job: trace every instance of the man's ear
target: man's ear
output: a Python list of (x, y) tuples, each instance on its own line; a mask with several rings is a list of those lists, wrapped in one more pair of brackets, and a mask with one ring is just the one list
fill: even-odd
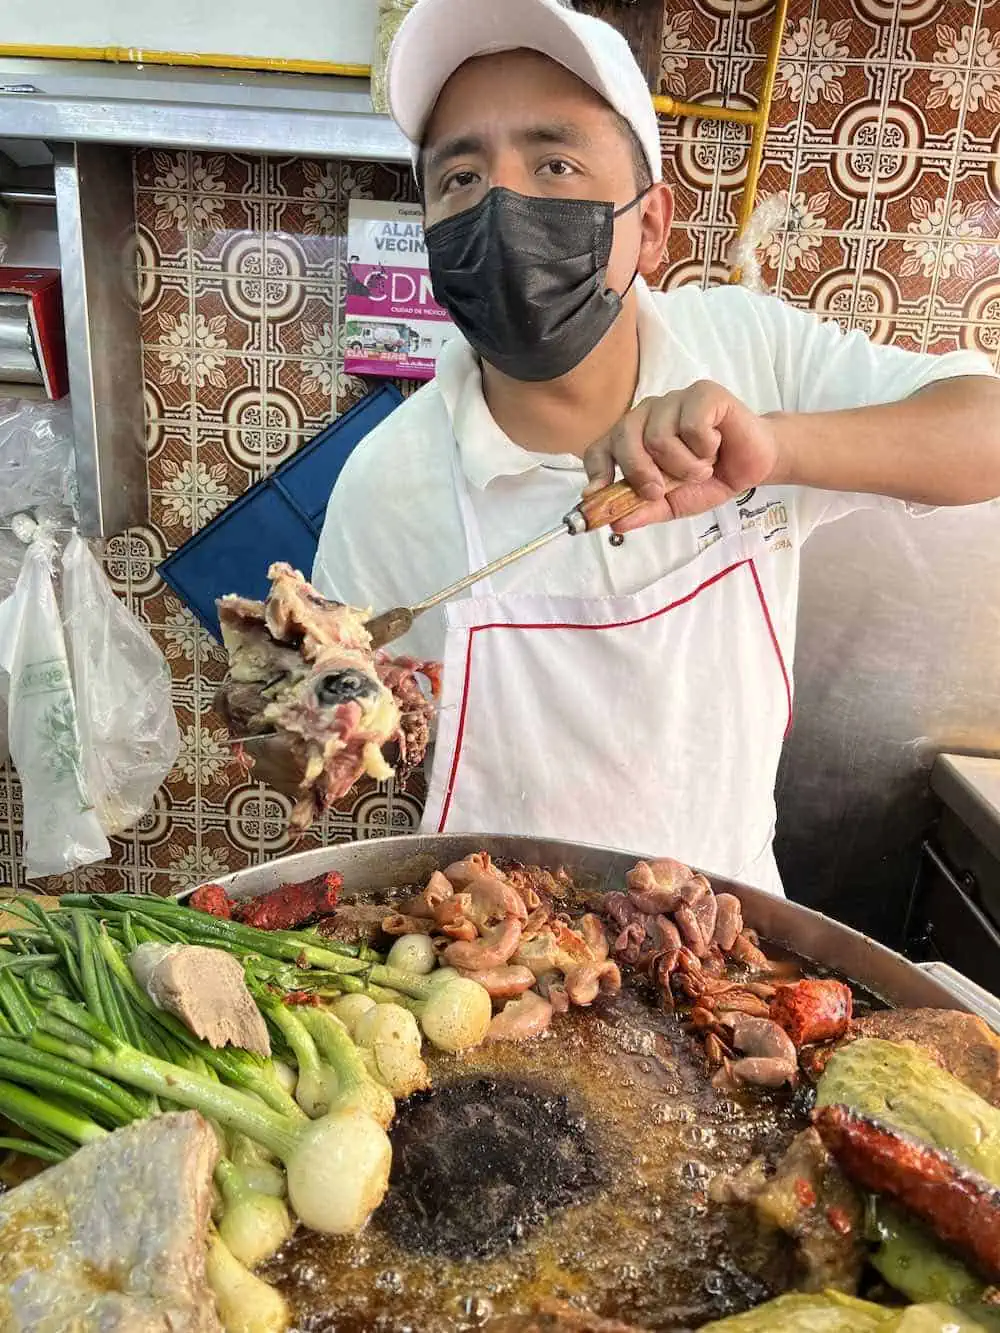
[(663, 182), (657, 182), (651, 186), (641, 204), (641, 236), (638, 260), (638, 271), (644, 277), (654, 273), (659, 266), (665, 253), (674, 211), (674, 201), (671, 189)]

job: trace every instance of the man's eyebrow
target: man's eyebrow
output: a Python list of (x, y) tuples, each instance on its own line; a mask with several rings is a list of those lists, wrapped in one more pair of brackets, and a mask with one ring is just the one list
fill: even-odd
[(424, 163), (425, 173), (437, 170), (444, 163), (459, 157), (482, 153), (484, 149), (483, 139), (477, 134), (464, 134), (447, 139), (433, 146), (427, 154)]
[(592, 146), (592, 139), (575, 124), (550, 123), (525, 127), (512, 135), (516, 140), (533, 145), (565, 146), (584, 149)]

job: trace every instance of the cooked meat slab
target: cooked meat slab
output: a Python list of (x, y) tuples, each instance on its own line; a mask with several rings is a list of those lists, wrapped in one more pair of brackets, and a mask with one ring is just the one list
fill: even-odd
[(250, 736), (278, 732), (303, 774), (291, 822), (292, 829), (303, 830), (330, 804), (347, 793), (363, 775), (385, 781), (393, 772), (381, 751), (392, 742), (399, 743), (402, 764), (410, 768), (421, 761), (428, 742), (431, 706), (415, 680), (417, 671), (436, 684), (436, 667), (374, 651), (365, 624), (366, 612), (324, 599), (299, 572), (280, 562), (268, 570), (272, 587), (265, 603), (230, 594), (217, 602), (224, 643), (229, 655), (230, 675), (215, 701), (233, 735)]
[(6, 1333), (223, 1333), (205, 1276), (205, 1253), (213, 1172), (218, 1153), (216, 1137), (207, 1122), (194, 1111), (160, 1116), (122, 1129), (77, 1151), (71, 1158), (0, 1197), (0, 1328)]

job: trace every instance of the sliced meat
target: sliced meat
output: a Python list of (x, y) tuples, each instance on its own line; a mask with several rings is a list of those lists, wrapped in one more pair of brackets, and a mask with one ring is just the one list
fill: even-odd
[(527, 990), (517, 998), (508, 1000), (501, 1011), (492, 1019), (485, 1039), (487, 1042), (528, 1040), (540, 1035), (548, 1029), (554, 1012), (553, 1004), (532, 990)]
[(267, 1025), (246, 985), (242, 966), (233, 956), (222, 950), (199, 946), (143, 944), (130, 956), (129, 963), (136, 980), (161, 1008), (177, 1017), (195, 1034), (216, 1049), (229, 1045), (264, 1056), (271, 1054)]
[(0, 1327), (7, 1333), (214, 1333), (223, 1333), (205, 1275), (205, 1255), (214, 1169), (218, 1153), (217, 1137), (204, 1118), (191, 1111), (164, 1115), (132, 1125), (78, 1150), (73, 1156), (0, 1198)]
[(897, 1201), (928, 1226), (939, 1238), (958, 1250), (990, 1283), (1000, 1281), (1000, 1191), (984, 1177), (964, 1167), (944, 1153), (838, 1103), (815, 1109), (812, 1119), (818, 1133), (847, 1175), (861, 1186)]

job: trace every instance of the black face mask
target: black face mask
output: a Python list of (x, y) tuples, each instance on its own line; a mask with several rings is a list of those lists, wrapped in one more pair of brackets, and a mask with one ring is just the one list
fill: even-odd
[(578, 366), (603, 338), (622, 308), (623, 298), (604, 285), (616, 218), (637, 205), (645, 191), (616, 212), (612, 203), (527, 197), (502, 187), (493, 187), (476, 206), (431, 226), (425, 236), (434, 295), (478, 354), (502, 373), (521, 381), (548, 381), (561, 376)]

